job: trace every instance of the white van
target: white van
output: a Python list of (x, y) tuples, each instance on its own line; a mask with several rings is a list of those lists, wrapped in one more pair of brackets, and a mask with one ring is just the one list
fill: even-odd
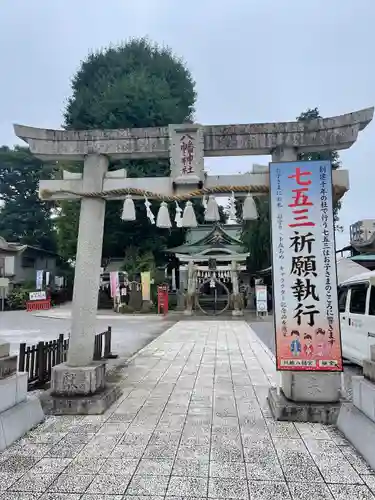
[(341, 330), (343, 357), (358, 365), (363, 366), (363, 359), (370, 359), (370, 345), (375, 344), (375, 271), (368, 271), (349, 278), (339, 285), (339, 291), (338, 300)]

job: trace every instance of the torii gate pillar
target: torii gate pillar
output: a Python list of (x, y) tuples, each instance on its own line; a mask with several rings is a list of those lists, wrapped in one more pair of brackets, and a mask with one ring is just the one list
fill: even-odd
[[(269, 176), (267, 172), (254, 174), (210, 176), (204, 171), (204, 156), (273, 155), (273, 160), (294, 160), (298, 152), (328, 151), (345, 149), (354, 144), (360, 131), (367, 126), (373, 116), (374, 108), (370, 108), (340, 116), (303, 122), (296, 122), (211, 126), (192, 124), (173, 125), (144, 129), (67, 131), (41, 129), (15, 125), (15, 134), (29, 144), (31, 152), (42, 160), (84, 161), (83, 175), (64, 172), (63, 180), (40, 181), (39, 191), (41, 199), (57, 200), (82, 199), (77, 251), (70, 346), (67, 363), (54, 367), (52, 375), (52, 413), (59, 414), (103, 413), (118, 395), (114, 389), (105, 388), (105, 363), (92, 362), (104, 221), (106, 192), (134, 188), (154, 192), (161, 196), (182, 195), (202, 187), (210, 189), (220, 186), (228, 186), (228, 192), (221, 192), (222, 197), (228, 195), (232, 186), (243, 187), (243, 196), (250, 191), (265, 195), (269, 189)], [(127, 178), (125, 171), (107, 172), (109, 158), (120, 159), (169, 158), (171, 163), (171, 176), (167, 178)], [(334, 190), (336, 197), (340, 197), (349, 189), (348, 172), (341, 170), (333, 172)], [(100, 194), (95, 197), (84, 196), (88, 192)]]
[[(76, 259), (76, 264), (72, 310), (72, 333), (68, 353), (67, 365), (71, 367), (89, 366), (92, 362), (93, 352), (92, 335), (95, 330), (97, 302), (100, 283), (100, 274), (106, 200), (99, 198), (83, 198), (81, 204)], [(101, 191), (104, 177), (108, 169), (108, 158), (103, 155), (89, 155), (84, 159), (83, 182), (83, 190), (88, 191)]]

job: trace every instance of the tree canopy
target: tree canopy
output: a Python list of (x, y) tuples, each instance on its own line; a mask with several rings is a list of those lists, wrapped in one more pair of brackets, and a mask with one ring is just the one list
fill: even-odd
[[(255, 272), (270, 267), (272, 258), (271, 253), (271, 238), (270, 209), (269, 196), (262, 196), (255, 199), (258, 209), (259, 219), (255, 221), (244, 221), (242, 231), (242, 240), (246, 249), (250, 252), (249, 263), (249, 267)], [(330, 160), (332, 164), (332, 168), (337, 170), (341, 165), (339, 155), (336, 151), (324, 151), (326, 152), (300, 153), (297, 159), (310, 161), (317, 160)], [(305, 121), (321, 118), (317, 107), (312, 109), (308, 109), (297, 117), (297, 121)], [(336, 202), (334, 208), (334, 218), (336, 230), (343, 230), (338, 223), (338, 212), (341, 206), (340, 202)]]
[[(193, 78), (183, 62), (172, 53), (170, 49), (151, 44), (147, 39), (134, 39), (121, 45), (91, 53), (82, 63), (72, 82), (72, 95), (68, 102), (65, 114), (65, 125), (67, 129), (97, 129), (165, 126), (171, 123), (192, 122), (196, 95)], [(137, 220), (133, 222), (124, 222), (120, 220), (122, 202), (111, 201), (107, 203), (105, 221), (103, 248), (103, 257), (122, 257), (127, 247), (141, 247), (143, 252), (153, 252), (158, 256), (166, 246), (176, 246), (183, 242), (185, 230), (174, 228), (170, 231), (159, 229), (149, 223), (142, 201), (137, 202)], [(79, 202), (62, 202), (59, 217), (57, 221), (59, 249), (64, 257), (75, 258), (79, 212)], [(129, 177), (165, 176), (170, 174), (169, 159), (163, 160), (143, 160), (122, 161), (110, 165), (110, 169), (126, 168)], [(151, 206), (156, 216), (158, 205), (155, 201)], [(71, 169), (75, 170), (83, 166), (71, 165)]]
[(46, 250), (55, 251), (56, 247), (55, 234), (51, 217), (51, 211), (53, 204), (41, 201), (38, 196), (38, 183), (40, 178), (50, 178), (54, 170), (53, 166), (44, 164), (30, 153), (29, 149), (17, 146), (13, 150), (3, 145), (0, 149), (0, 199), (2, 203), (0, 210), (0, 236), (9, 241), (38, 246)]
[[(332, 165), (332, 169), (335, 170), (341, 167), (341, 163), (339, 155), (337, 151), (323, 151), (325, 152), (300, 153), (298, 157), (299, 160), (330, 160)], [(322, 118), (319, 113), (318, 108), (312, 108), (314, 109), (309, 109), (301, 114), (297, 119), (299, 121), (306, 121), (314, 119)], [(341, 207), (341, 201), (336, 201), (333, 208), (334, 210), (334, 223), (336, 231), (343, 232), (343, 227), (339, 223), (339, 216), (338, 214)]]

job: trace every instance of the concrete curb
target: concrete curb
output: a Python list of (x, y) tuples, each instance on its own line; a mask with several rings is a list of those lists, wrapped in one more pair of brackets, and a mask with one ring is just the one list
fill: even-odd
[(248, 327), (256, 336), (259, 343), (263, 349), (266, 353), (276, 365), (276, 358), (275, 356), (265, 343), (260, 339), (255, 329), (251, 327), (248, 323), (246, 323)]
[(342, 403), (338, 418), (337, 425), (338, 429), (343, 433), (345, 437), (364, 458), (375, 471), (375, 423), (371, 420), (351, 403), (346, 402)]

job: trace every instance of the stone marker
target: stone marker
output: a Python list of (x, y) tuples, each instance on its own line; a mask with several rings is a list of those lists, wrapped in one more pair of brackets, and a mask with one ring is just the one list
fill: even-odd
[(17, 373), (17, 356), (10, 356), (10, 343), (4, 343), (0, 341), (0, 452), (11, 445), (11, 444), (44, 419), (44, 414), (39, 399), (32, 396), (27, 396), (28, 380), (28, 373)]
[(17, 356), (9, 356), (10, 350), (10, 343), (0, 343), (0, 380), (15, 373), (17, 370)]
[(135, 311), (141, 311), (142, 307), (142, 292), (140, 288), (138, 289), (134, 287), (132, 288), (129, 294), (129, 301), (128, 305)]
[(10, 344), (5, 342), (1, 342), (0, 340), (0, 358), (3, 358), (9, 356), (10, 350)]

